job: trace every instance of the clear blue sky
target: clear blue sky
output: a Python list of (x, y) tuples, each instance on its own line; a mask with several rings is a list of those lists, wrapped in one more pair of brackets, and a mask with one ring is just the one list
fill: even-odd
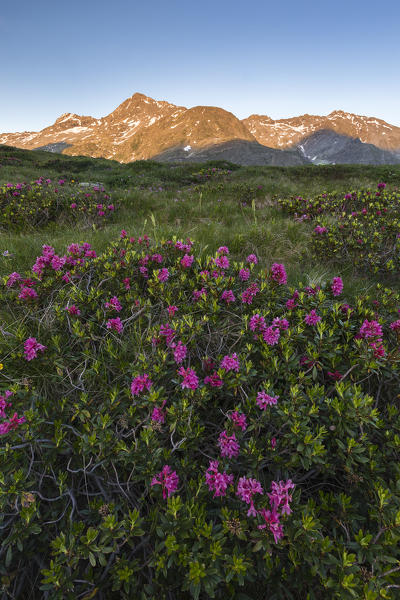
[(184, 106), (209, 105), (220, 106), (243, 118), (254, 112), (280, 118), (304, 114), (326, 114), (336, 109), (378, 117), (400, 126), (400, 0), (334, 0), (273, 0), (171, 0), (167, 1), (107, 0), (0, 0), (0, 132), (38, 130), (52, 123), (63, 112), (72, 112), (100, 117), (114, 110), (118, 104), (136, 92)]

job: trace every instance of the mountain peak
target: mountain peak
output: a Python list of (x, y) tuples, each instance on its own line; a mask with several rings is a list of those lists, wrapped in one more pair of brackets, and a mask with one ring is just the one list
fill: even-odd
[(68, 113), (63, 113), (61, 116), (56, 119), (55, 123), (59, 123), (64, 122), (71, 119), (72, 118), (78, 118), (80, 117), (76, 114), (67, 112)]
[[(199, 105), (188, 109), (165, 101), (156, 100), (140, 92), (136, 92), (125, 100), (108, 115), (98, 119), (69, 112), (64, 113), (51, 125), (38, 132), (0, 134), (0, 143), (30, 149), (42, 147), (59, 148), (66, 154), (109, 158), (125, 162), (153, 157), (178, 152), (183, 153), (185, 160), (199, 152), (208, 154), (209, 148), (219, 146), (221, 152), (231, 152), (232, 156), (247, 152), (265, 155), (258, 146), (294, 152), (303, 145), (305, 140), (317, 131), (327, 130), (343, 136), (376, 146), (381, 149), (400, 153), (400, 127), (395, 127), (379, 119), (357, 115), (336, 109), (326, 116), (305, 114), (291, 118), (273, 119), (266, 115), (253, 114), (246, 119), (240, 120), (232, 113), (219, 107)], [(324, 133), (324, 139), (328, 140), (332, 137)], [(284, 156), (279, 151), (276, 156)]]

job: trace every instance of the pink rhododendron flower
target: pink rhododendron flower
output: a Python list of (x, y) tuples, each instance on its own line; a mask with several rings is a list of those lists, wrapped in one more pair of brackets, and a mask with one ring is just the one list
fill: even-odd
[(168, 313), (170, 317), (174, 316), (174, 314), (178, 311), (178, 307), (174, 305), (171, 305), (167, 307)]
[(253, 298), (257, 295), (260, 290), (256, 284), (252, 284), (242, 293), (241, 298), (243, 303), (252, 304)]
[(400, 329), (400, 320), (396, 320), (390, 324), (390, 327), (391, 329), (396, 331)]
[(135, 377), (131, 383), (131, 392), (133, 396), (137, 396), (144, 390), (149, 391), (152, 386), (153, 382), (152, 382), (147, 374), (143, 374)]
[(145, 256), (140, 258), (138, 261), (140, 265), (144, 266), (148, 264), (150, 259), (149, 255), (145, 255)]
[(122, 306), (116, 296), (113, 296), (109, 301), (105, 303), (105, 308), (109, 310), (116, 310), (114, 311), (119, 312), (122, 310)]
[(233, 371), (238, 372), (239, 370), (239, 361), (236, 353), (235, 353), (230, 356), (228, 355), (224, 356), (220, 364), (220, 368), (223, 369), (228, 372), (229, 371)]
[(262, 392), (258, 392), (256, 402), (260, 409), (262, 410), (266, 410), (267, 406), (272, 405), (276, 405), (279, 398), (279, 396), (272, 396), (268, 394), (264, 391), (260, 391)]
[(222, 387), (223, 385), (223, 381), (216, 371), (210, 375), (205, 377), (204, 382), (206, 385), (210, 385), (212, 387)]
[(164, 410), (163, 409), (166, 403), (166, 400), (164, 400), (161, 407), (154, 407), (151, 418), (152, 421), (162, 424), (165, 422), (166, 415)]
[(227, 432), (223, 431), (220, 435), (218, 441), (218, 445), (220, 448), (221, 456), (230, 458), (238, 456), (240, 447), (237, 441), (234, 433), (230, 436), (228, 436)]
[(75, 315), (79, 316), (81, 313), (81, 311), (77, 308), (75, 304), (74, 304), (69, 307), (65, 307), (65, 310), (71, 315)]
[(342, 277), (334, 277), (332, 281), (331, 289), (332, 289), (333, 296), (337, 296), (341, 294), (343, 289), (343, 282), (341, 278)]
[(177, 473), (171, 469), (170, 465), (165, 465), (160, 473), (153, 477), (151, 482), (151, 486), (157, 485), (161, 485), (162, 487), (163, 498), (166, 499), (167, 495), (169, 496), (176, 491), (179, 483), (179, 479)]
[(36, 282), (29, 278), (27, 278), (22, 280), (22, 284), (27, 287), (31, 287), (35, 286)]
[(20, 281), (22, 278), (20, 274), (16, 272), (13, 272), (8, 276), (7, 283), (6, 282), (7, 287), (12, 287), (16, 281)]
[(337, 370), (333, 372), (327, 371), (328, 376), (336, 381), (341, 379), (342, 378), (342, 374), (338, 371)]
[(183, 242), (180, 241), (176, 242), (175, 247), (175, 248), (187, 252), (191, 250), (191, 244), (184, 244)]
[(207, 295), (207, 290), (203, 287), (199, 290), (194, 290), (192, 294), (192, 297), (194, 301), (197, 301), (206, 299)]
[(287, 276), (284, 265), (279, 263), (274, 263), (271, 267), (271, 279), (280, 285), (288, 284), (287, 283)]
[(239, 273), (239, 277), (241, 280), (242, 281), (246, 281), (249, 279), (250, 275), (250, 270), (247, 268), (243, 268), (245, 269), (240, 269)]
[(70, 254), (78, 256), (81, 254), (81, 249), (78, 243), (71, 243), (67, 248), (67, 252)]
[(270, 326), (266, 328), (263, 332), (263, 339), (267, 344), (271, 346), (276, 344), (279, 340), (280, 336), (280, 331), (278, 328), (274, 328)]
[(224, 290), (221, 296), (221, 299), (226, 301), (225, 302), (228, 304), (236, 301), (234, 294), (232, 290)]
[(39, 343), (33, 336), (24, 341), (24, 352), (26, 360), (29, 361), (37, 357), (37, 352), (39, 351), (43, 352), (47, 347)]
[(265, 519), (265, 524), (259, 525), (257, 529), (265, 529), (267, 526), (273, 535), (275, 543), (276, 543), (283, 538), (283, 527), (280, 523), (280, 517), (278, 513), (273, 509), (272, 511), (262, 508), (259, 514)]
[(286, 304), (286, 308), (289, 310), (290, 310), (294, 309), (297, 305), (295, 298), (291, 298), (287, 300)]
[(129, 290), (131, 286), (130, 285), (130, 278), (128, 277), (123, 279), (123, 283), (126, 290)]
[(291, 510), (289, 504), (293, 498), (289, 494), (289, 490), (295, 487), (290, 479), (285, 482), (283, 481), (276, 482), (272, 480), (271, 489), (271, 493), (267, 493), (272, 507), (276, 510), (282, 506), (281, 510), (281, 514), (291, 515)]
[(383, 334), (381, 325), (377, 321), (373, 320), (372, 321), (364, 320), (364, 321), (359, 331), (358, 335), (362, 338), (366, 339), (370, 337), (379, 337)]
[(25, 300), (30, 299), (37, 298), (38, 296), (37, 292), (32, 288), (28, 287), (22, 287), (19, 296), (18, 294), (18, 298)]
[(247, 504), (250, 504), (250, 507), (247, 513), (247, 516), (256, 516), (257, 512), (254, 507), (253, 497), (256, 493), (263, 494), (263, 490), (261, 485), (259, 481), (251, 478), (241, 477), (239, 480), (237, 487), (236, 495), (240, 497), (241, 500)]
[(191, 255), (185, 254), (183, 258), (181, 260), (181, 265), (185, 268), (190, 268), (194, 260), (194, 257)]
[(254, 332), (259, 331), (257, 332), (262, 332), (264, 331), (266, 327), (265, 318), (257, 313), (250, 318), (249, 325), (249, 329)]
[(215, 259), (214, 260), (215, 265), (220, 268), (223, 269), (228, 269), (230, 265), (229, 260), (226, 256), (222, 255), (223, 256), (218, 257)]
[(197, 376), (194, 370), (190, 368), (185, 369), (182, 366), (178, 371), (179, 375), (183, 376), (183, 380), (181, 384), (182, 389), (186, 388), (194, 390), (197, 389), (199, 381)]
[(161, 324), (160, 327), (160, 336), (165, 337), (167, 345), (170, 346), (174, 337), (176, 333), (174, 329), (170, 327), (169, 323), (165, 323), (167, 324)]
[(167, 268), (162, 268), (159, 272), (157, 276), (159, 281), (162, 282), (166, 282), (168, 279), (170, 274)]
[(122, 231), (121, 229), (120, 238), (123, 239), (127, 237), (127, 232), (123, 229)]
[(233, 411), (229, 416), (229, 417), (232, 421), (234, 425), (235, 426), (241, 428), (243, 432), (247, 429), (247, 425), (246, 416), (244, 413), (240, 413), (237, 411)]
[(271, 448), (274, 449), (276, 448), (277, 442), (276, 438), (274, 437), (272, 438), (271, 439)]
[[(283, 536), (283, 527), (280, 522), (280, 517), (284, 515), (290, 515), (292, 512), (288, 503), (293, 499), (289, 494), (289, 490), (294, 488), (294, 484), (289, 480), (285, 481), (287, 482), (281, 481), (278, 483), (273, 481), (271, 485), (272, 490), (268, 495), (271, 507), (271, 510), (262, 509), (259, 513), (264, 519), (265, 523), (258, 526), (259, 530), (268, 527), (273, 535), (276, 544)], [(282, 508), (279, 514), (278, 508)]]
[(13, 392), (6, 390), (4, 393), (4, 395), (0, 395), (0, 418), (6, 418), (6, 409), (10, 407), (12, 402), (8, 402), (8, 400), (13, 394)]
[(163, 424), (165, 421), (165, 412), (161, 409), (158, 407), (154, 407), (151, 417), (151, 420), (158, 423)]
[(256, 265), (258, 264), (258, 260), (256, 255), (255, 254), (251, 254), (246, 258), (246, 262), (250, 264), (254, 264)]
[(377, 358), (382, 358), (386, 355), (386, 351), (383, 345), (383, 340), (381, 339), (377, 339), (377, 340), (370, 342), (369, 346), (374, 350), (374, 357)]
[(310, 313), (307, 314), (304, 320), (307, 325), (314, 325), (318, 322), (321, 321), (321, 318), (316, 312), (314, 308)]
[(177, 364), (179, 364), (183, 362), (183, 361), (186, 357), (187, 351), (187, 347), (180, 340), (176, 345), (174, 344), (170, 346), (174, 348), (173, 352), (174, 354), (174, 359)]
[(273, 319), (272, 324), (273, 327), (277, 327), (281, 330), (286, 330), (289, 328), (289, 324), (288, 320), (284, 318), (282, 319), (281, 319), (277, 317)]
[(305, 292), (306, 290), (308, 296), (315, 296), (317, 293), (321, 288), (318, 286), (306, 286), (305, 288)]
[(11, 418), (7, 421), (3, 422), (0, 426), (0, 435), (3, 435), (14, 429), (15, 429), (19, 426), (18, 425), (26, 421), (26, 420), (25, 416), (19, 417), (18, 416), (16, 412), (15, 412)]
[(323, 234), (327, 232), (328, 231), (326, 227), (323, 227), (318, 225), (314, 228), (314, 232), (318, 234)]
[(106, 325), (107, 329), (114, 330), (119, 333), (122, 333), (123, 329), (123, 324), (120, 318), (118, 316), (117, 318), (113, 318), (108, 320)]
[(206, 482), (210, 491), (214, 491), (213, 497), (222, 497), (226, 495), (226, 491), (228, 486), (233, 484), (233, 475), (229, 475), (225, 472), (221, 474), (218, 470), (219, 461), (210, 461), (209, 466), (205, 474)]
[(217, 254), (229, 254), (229, 250), (228, 247), (224, 246), (218, 247)]

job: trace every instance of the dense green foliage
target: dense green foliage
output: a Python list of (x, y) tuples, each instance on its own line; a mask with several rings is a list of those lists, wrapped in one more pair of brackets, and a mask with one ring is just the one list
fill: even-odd
[(358, 269), (374, 273), (382, 273), (398, 275), (400, 268), (400, 192), (386, 188), (386, 183), (380, 183), (377, 190), (357, 190), (346, 193), (324, 193), (310, 199), (297, 197), (278, 201), (283, 209), (298, 221), (313, 220), (312, 250), (315, 256), (334, 260), (342, 264), (351, 263)]
[(30, 183), (8, 183), (0, 188), (0, 227), (7, 231), (18, 231), (39, 228), (57, 222), (58, 225), (67, 226), (72, 224), (79, 220), (86, 225), (100, 224), (112, 215), (115, 209), (110, 197), (100, 185), (88, 186), (84, 189), (78, 187), (73, 180), (66, 185), (66, 180), (60, 179), (53, 183), (51, 179), (44, 180), (42, 177)]
[[(0, 263), (0, 600), (129, 599), (150, 600), (219, 599), (257, 600), (394, 599), (400, 596), (400, 409), (399, 405), (400, 331), (397, 234), (400, 169), (395, 167), (325, 166), (244, 168), (225, 163), (171, 165), (140, 161), (126, 166), (107, 160), (24, 151), (0, 146), (0, 176), (3, 213)], [(98, 215), (111, 202), (117, 210)], [(105, 202), (101, 186), (112, 190)], [(92, 182), (84, 189), (76, 182)]]
[[(349, 308), (342, 293), (330, 284), (324, 289), (291, 289), (270, 270), (259, 272), (254, 265), (230, 264), (224, 248), (213, 258), (193, 254), (188, 244), (162, 242), (157, 246), (123, 237), (96, 259), (87, 246), (68, 248), (69, 262), (55, 270), (53, 249), (45, 247), (35, 286), (37, 298), (20, 299), (19, 292), (27, 283), (14, 276), (1, 296), (9, 316), (3, 330), (1, 353), (4, 363), (2, 388), (13, 392), (11, 409), (27, 420), (3, 435), (1, 451), (2, 589), (22, 598), (34, 587), (37, 597), (74, 598), (95, 592), (99, 598), (306, 598), (390, 598), (399, 584), (400, 498), (399, 479), (400, 417), (397, 399), (400, 377), (397, 326), (399, 296), (381, 287), (376, 298), (360, 298)], [(257, 479), (264, 492), (253, 499), (258, 512), (269, 507), (268, 493), (273, 481), (291, 479), (295, 485), (291, 504), (292, 514), (282, 517), (283, 537), (275, 542), (270, 528), (258, 529), (263, 522), (260, 513), (248, 515), (248, 506), (236, 493), (240, 477)], [(215, 498), (204, 479), (211, 460), (220, 460), (220, 471), (234, 476), (223, 496)], [(166, 464), (179, 476), (179, 488), (166, 499), (152, 481)], [(240, 447), (238, 456), (222, 457), (217, 442), (222, 431), (235, 435)], [(185, 388), (179, 365), (195, 370), (199, 382)], [(45, 347), (27, 361), (26, 340), (33, 337)], [(130, 384), (147, 373), (153, 385), (133, 394)], [(235, 428), (231, 411), (247, 415), (247, 430)], [(278, 400), (261, 409), (258, 398), (261, 391)], [(108, 327), (110, 316), (121, 318), (122, 332)], [(226, 356), (237, 358), (238, 369), (221, 366)], [(187, 348), (181, 363), (174, 354), (179, 341)], [(244, 281), (239, 271), (249, 267), (250, 277)], [(212, 376), (224, 383), (214, 386), (205, 378)], [(256, 314), (265, 318), (265, 327), (259, 326)], [(222, 299), (223, 292), (231, 291), (230, 301)], [(157, 407), (164, 417), (153, 418)], [(168, 306), (178, 307), (173, 317)], [(194, 256), (193, 265), (183, 256)]]

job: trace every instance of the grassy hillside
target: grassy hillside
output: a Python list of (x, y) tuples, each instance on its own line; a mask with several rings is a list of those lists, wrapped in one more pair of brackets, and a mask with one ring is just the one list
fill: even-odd
[[(143, 160), (123, 166), (115, 161), (58, 155), (40, 151), (28, 151), (0, 146), (0, 184), (34, 181), (41, 176), (55, 181), (62, 178), (76, 191), (80, 182), (100, 183), (104, 186), (116, 207), (113, 217), (104, 225), (83, 223), (53, 223), (39, 229), (25, 227), (23, 232), (13, 233), (5, 224), (1, 229), (1, 252), (7, 251), (12, 255), (0, 263), (0, 273), (28, 266), (38, 255), (43, 244), (48, 243), (60, 248), (76, 240), (89, 241), (99, 251), (124, 228), (133, 236), (150, 233), (157, 239), (174, 235), (183, 238), (189, 236), (200, 243), (201, 248), (213, 251), (222, 243), (228, 244), (236, 259), (242, 258), (248, 253), (257, 252), (262, 266), (278, 260), (284, 261), (290, 277), (307, 282), (330, 278), (334, 269), (323, 255), (319, 260), (311, 258), (308, 241), (312, 225), (295, 222), (280, 210), (274, 199), (298, 195), (308, 197), (325, 192), (347, 192), (354, 189), (376, 186), (378, 182), (384, 181), (392, 187), (400, 186), (400, 167), (331, 166), (273, 167), (244, 167), (218, 162), (199, 165), (168, 165)], [(343, 268), (343, 274), (355, 289), (368, 285), (364, 274), (356, 273), (350, 263)], [(25, 236), (29, 231), (29, 245)]]
[(266, 600), (397, 600), (400, 587), (400, 352), (400, 292), (400, 169), (355, 167), (245, 168), (223, 163), (183, 166), (141, 162), (123, 166), (106, 160), (67, 157), (0, 147), (0, 600), (154, 600)]

